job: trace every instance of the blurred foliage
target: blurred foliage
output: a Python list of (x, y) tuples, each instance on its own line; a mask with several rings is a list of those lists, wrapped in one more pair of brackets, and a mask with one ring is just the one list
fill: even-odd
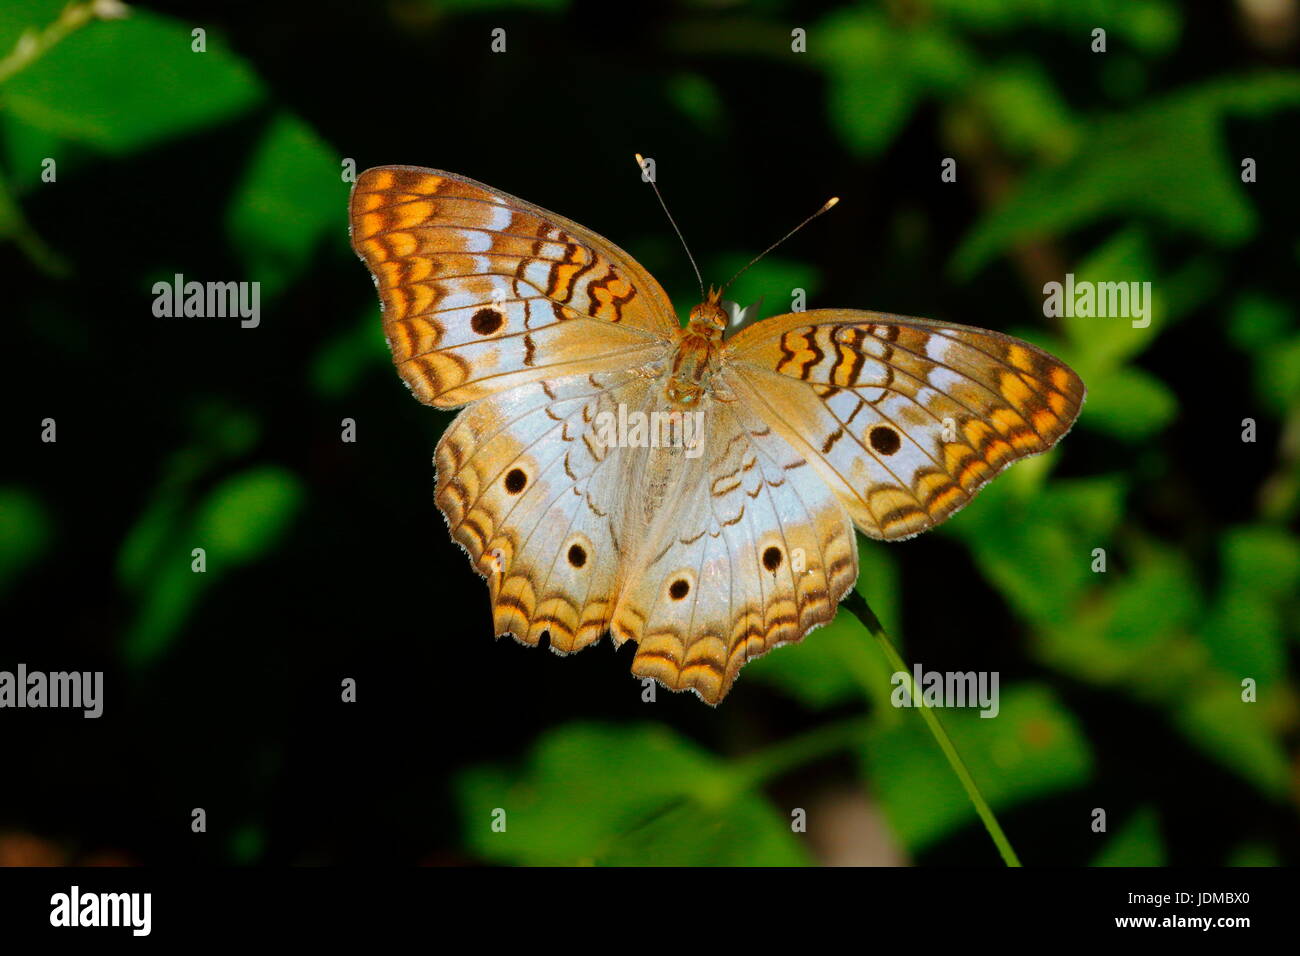
[(1225, 117), (1235, 114), (1266, 116), (1279, 108), (1300, 104), (1300, 76), (1263, 74), (1240, 80), (1213, 82), (1160, 99), (1114, 117), (1097, 120), (1077, 137), (1078, 145), (1071, 157), (1028, 176), (1014, 197), (982, 221), (968, 236), (953, 263), (961, 275), (969, 274), (1018, 240), (1033, 235), (1064, 233), (1095, 221), (1113, 218), (1148, 218), (1220, 243), (1239, 243), (1254, 235), (1254, 212), (1241, 187), (1240, 171), (1227, 155), (1219, 129)]
[(15, 586), (23, 569), (38, 560), (48, 548), (51, 535), (50, 518), (38, 499), (24, 489), (11, 487), (0, 487), (0, 594)]
[[(482, 589), (446, 536), (427, 493), (436, 417), (394, 388), (371, 286), (346, 247), (347, 164), (408, 163), (454, 168), (599, 227), (661, 274), (683, 313), (696, 296), (670, 232), (634, 187), (633, 149), (664, 155), (662, 184), (711, 278), (732, 275), (791, 218), (834, 191), (848, 201), (739, 281), (734, 298), (782, 313), (798, 288), (816, 305), (928, 314), (1019, 334), (1062, 355), (1090, 387), (1078, 428), (1055, 452), (1014, 467), (941, 531), (900, 547), (860, 539), (861, 591), (911, 660), (936, 670), (998, 670), (1004, 694), (996, 720), (966, 709), (939, 716), (1027, 862), (1154, 866), (1183, 862), (1267, 865), (1297, 861), (1297, 642), (1300, 638), (1300, 333), (1292, 288), (1300, 254), (1294, 169), (1300, 77), (1275, 50), (1253, 47), (1244, 4), (1209, 12), (1160, 0), (960, 0), (803, 5), (781, 2), (669, 5), (618, 51), (582, 24), (588, 6), (555, 0), (417, 2), (166, 13), (163, 7), (11, 0), (0, 11), (0, 249), (8, 271), (6, 316), (23, 337), (6, 396), (22, 457), (0, 487), (0, 590), (7, 602), (1, 660), (84, 667), (88, 655), (132, 691), (131, 717), (168, 764), (114, 805), (147, 839), (105, 818), (71, 834), (52, 791), (7, 792), (0, 823), (143, 859), (189, 858), (163, 826), (208, 791), (223, 839), (204, 858), (233, 864), (366, 858), (518, 864), (805, 864), (822, 856), (790, 817), (848, 778), (869, 795), (907, 860), (993, 862), (973, 809), (916, 713), (890, 706), (890, 664), (851, 615), (752, 665), (718, 712), (664, 693), (652, 708), (607, 651), (560, 663), (488, 640)], [(148, 323), (146, 289), (175, 275), (260, 281), (266, 318), (257, 330)], [(1152, 321), (1042, 316), (1042, 286), (1072, 271), (1078, 281), (1150, 281)], [(338, 717), (338, 681), (357, 674), (362, 708)], [(317, 812), (271, 815), (274, 799), (315, 804), (324, 790), (337, 796)], [(31, 625), (68, 604), (77, 608), (57, 635)], [(58, 443), (30, 448), (45, 415), (59, 419)], [(533, 89), (554, 93), (549, 106), (506, 113)], [(486, 36), (504, 23), (512, 52), (494, 60)], [(338, 421), (357, 419), (362, 440), (339, 451)], [(1107, 807), (1112, 833), (1089, 832), (1092, 808)], [(556, 133), (560, 105), (585, 146)], [(1242, 157), (1258, 159), (1258, 182), (1242, 182)], [(791, 30), (806, 29), (807, 55), (791, 53)], [(957, 159), (957, 183), (937, 179), (946, 157)], [(41, 180), (46, 157), (57, 158), (57, 187)], [(1107, 52), (1090, 51), (1096, 26), (1107, 29)]]
[[(743, 775), (664, 727), (634, 724), (610, 727), (572, 723), (544, 733), (522, 773), (483, 767), (463, 775), (459, 787), (471, 848), (488, 860), (518, 864), (549, 865), (583, 863), (678, 865), (796, 865), (807, 858), (790, 828), (760, 796), (747, 791)], [(575, 793), (574, 781), (587, 782)], [(490, 824), (499, 812), (499, 828)]]
[[(175, 21), (133, 8), (130, 17), (100, 22), (73, 32), (7, 81), (3, 88), (5, 161), (16, 186), (23, 189), (38, 182), (43, 156), (68, 157), (68, 166), (92, 161), (96, 155), (126, 155), (227, 119), (257, 103), (265, 95), (254, 71), (242, 60), (216, 47), (197, 57), (191, 51), (190, 30)], [(26, 0), (7, 4), (0, 14), (0, 50), (13, 49), (24, 35), (54, 21), (68, 5), (60, 0)], [(202, 90), (201, 96), (166, 96), (160, 90)]]
[(1152, 808), (1147, 807), (1140, 810), (1114, 833), (1092, 865), (1125, 867), (1142, 866), (1161, 866), (1167, 863), (1157, 816)]

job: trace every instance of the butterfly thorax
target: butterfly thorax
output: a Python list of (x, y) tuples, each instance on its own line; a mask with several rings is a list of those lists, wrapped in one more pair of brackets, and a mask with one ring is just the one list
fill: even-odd
[(669, 365), (669, 377), (666, 386), (666, 397), (674, 406), (697, 407), (708, 390), (712, 376), (716, 372), (722, 343), (722, 333), (726, 326), (726, 315), (712, 291), (708, 300), (692, 309), (688, 325), (679, 332), (676, 346)]

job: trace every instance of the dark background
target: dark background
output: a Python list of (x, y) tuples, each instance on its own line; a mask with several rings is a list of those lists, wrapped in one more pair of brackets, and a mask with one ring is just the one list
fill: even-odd
[[(897, 546), (862, 542), (863, 590), (912, 661), (932, 670), (998, 670), (1004, 706), (997, 721), (940, 713), (1026, 864), (1282, 864), (1298, 859), (1296, 727), (1300, 338), (1293, 302), (1298, 262), (1296, 5), (1263, 22), (1245, 4), (1101, 3), (443, 3), (139, 3), (127, 19), (73, 24), (0, 79), (0, 256), (6, 329), (0, 536), (0, 668), (104, 670), (104, 717), (45, 711), (0, 712), (0, 861), (260, 864), (634, 862), (997, 864), (996, 852), (916, 714), (887, 708), (889, 669), (858, 623), (848, 618), (748, 668), (720, 709), (665, 691), (649, 704), (608, 641), (568, 659), (491, 639), (487, 596), (432, 505), (432, 447), (451, 416), (417, 404), (388, 364), (372, 282), (348, 247), (343, 163), (428, 165), (468, 175), (588, 225), (638, 256), (685, 312), (696, 298), (693, 275), (631, 156), (653, 156), (659, 183), (708, 280), (719, 282), (832, 194), (841, 205), (744, 277), (734, 296), (779, 314), (799, 287), (812, 307), (867, 308), (955, 321), (1030, 337), (1068, 360), (1090, 385), (1089, 406), (1057, 453), (1011, 470), (943, 530)], [(1154, 283), (1158, 305), (1150, 330), (1121, 319), (1044, 319), (1041, 288), (1066, 273)], [(179, 272), (198, 281), (261, 281), (262, 323), (154, 317), (152, 285)], [(0, 54), (59, 19), (64, 4), (22, 0), (0, 13)], [(791, 808), (808, 810), (808, 834), (789, 833)], [(207, 548), (208, 572), (190, 572), (191, 548)], [(1239, 701), (1245, 677), (1259, 681), (1258, 703)], [(1241, 182), (1241, 157), (1257, 160), (1258, 182)], [(340, 703), (342, 679), (357, 680), (358, 702)], [(957, 159), (957, 183), (939, 181), (943, 158)], [(207, 810), (208, 832), (191, 833), (192, 808)], [(510, 814), (507, 834), (488, 827), (495, 807)], [(340, 442), (341, 419), (357, 421), (357, 443)], [(44, 418), (57, 421), (57, 443), (39, 441)], [(807, 53), (791, 52), (793, 29), (807, 30)], [(1092, 832), (1093, 808), (1107, 810), (1107, 833)], [(207, 52), (191, 52), (193, 28), (206, 29)], [(1090, 571), (1096, 547), (1107, 550), (1106, 574)], [(41, 182), (43, 158), (57, 160), (57, 180)], [(1107, 52), (1091, 51), (1096, 26), (1107, 29)], [(489, 50), (496, 27), (506, 29), (506, 53)], [(1241, 441), (1243, 418), (1257, 421), (1256, 442)]]

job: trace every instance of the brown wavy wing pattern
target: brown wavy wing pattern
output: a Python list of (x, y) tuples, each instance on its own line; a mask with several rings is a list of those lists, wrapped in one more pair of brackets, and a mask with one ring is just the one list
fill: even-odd
[(583, 649), (611, 630), (616, 642), (638, 641), (632, 673), (658, 680), (673, 690), (692, 690), (714, 705), (725, 696), (744, 663), (783, 643), (798, 641), (812, 628), (829, 621), (858, 573), (852, 525), (843, 506), (801, 456), (759, 418), (738, 407), (715, 404), (702, 410), (706, 424), (699, 456), (688, 458), (683, 447), (605, 447), (600, 440), (597, 417), (622, 405), (647, 415), (668, 410), (661, 388), (633, 371), (543, 380), (475, 403), (458, 415), (437, 447), (437, 499), (451, 530), (490, 586), (495, 632), (535, 646), (549, 632), (551, 649), (564, 653)]
[(449, 408), (533, 380), (629, 367), (661, 357), (679, 325), (660, 285), (624, 251), (591, 231), (543, 209), (456, 174), (415, 167), (393, 166), (368, 169), (359, 176), (350, 199), (351, 244), (373, 274), (382, 301), (385, 330), (398, 372), (423, 402)]
[[(1006, 335), (953, 324), (860, 311), (819, 310), (776, 317), (744, 329), (727, 342), (724, 381), (812, 462), (834, 489), (863, 533), (882, 539), (907, 538), (933, 527), (967, 504), (982, 485), (1015, 461), (1049, 450), (1072, 426), (1086, 397), (1083, 382), (1070, 368), (1040, 348)], [(789, 388), (791, 378), (806, 383), (807, 388)]]
[(676, 473), (645, 539), (648, 547), (632, 565), (610, 624), (615, 641), (638, 641), (632, 669), (635, 675), (654, 678), (672, 690), (691, 690), (712, 705), (727, 695), (743, 664), (782, 644), (799, 641), (812, 629), (830, 621), (857, 576), (857, 554), (852, 525), (842, 504), (802, 457), (758, 417), (738, 403), (714, 403), (704, 409), (707, 436), (702, 456), (669, 463), (665, 469)]
[(454, 538), (468, 553), (475, 568), (489, 581), (496, 633), (535, 645), (548, 630), (551, 648), (563, 653), (581, 649), (599, 639), (609, 626), (620, 576), (627, 564), (627, 546), (620, 536), (629, 456), (646, 450), (601, 446), (593, 423), (602, 411), (615, 412), (620, 401), (635, 409), (645, 404), (650, 382), (630, 372), (600, 373), (532, 383), (471, 405), (455, 419), (438, 444), (436, 498)]

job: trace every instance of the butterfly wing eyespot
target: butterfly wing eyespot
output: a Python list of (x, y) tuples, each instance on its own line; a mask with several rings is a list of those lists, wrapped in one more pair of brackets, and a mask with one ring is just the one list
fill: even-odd
[(622, 368), (659, 359), (678, 327), (670, 302), (658, 283), (624, 251), (586, 228), (526, 202), (456, 174), (414, 167), (393, 166), (368, 169), (358, 177), (349, 203), (352, 246), (373, 274), (380, 295), (386, 335), (399, 373), (423, 402), (451, 408), (516, 385), (551, 377)]
[(1049, 450), (1072, 426), (1086, 397), (1083, 382), (1066, 364), (1038, 347), (1006, 335), (949, 323), (858, 311), (819, 310), (776, 317), (745, 329), (726, 342), (727, 382), (744, 400), (752, 402), (768, 422), (806, 455), (845, 504), (858, 527), (869, 536), (886, 539), (908, 538), (940, 523), (968, 503), (983, 485), (1014, 461)]

